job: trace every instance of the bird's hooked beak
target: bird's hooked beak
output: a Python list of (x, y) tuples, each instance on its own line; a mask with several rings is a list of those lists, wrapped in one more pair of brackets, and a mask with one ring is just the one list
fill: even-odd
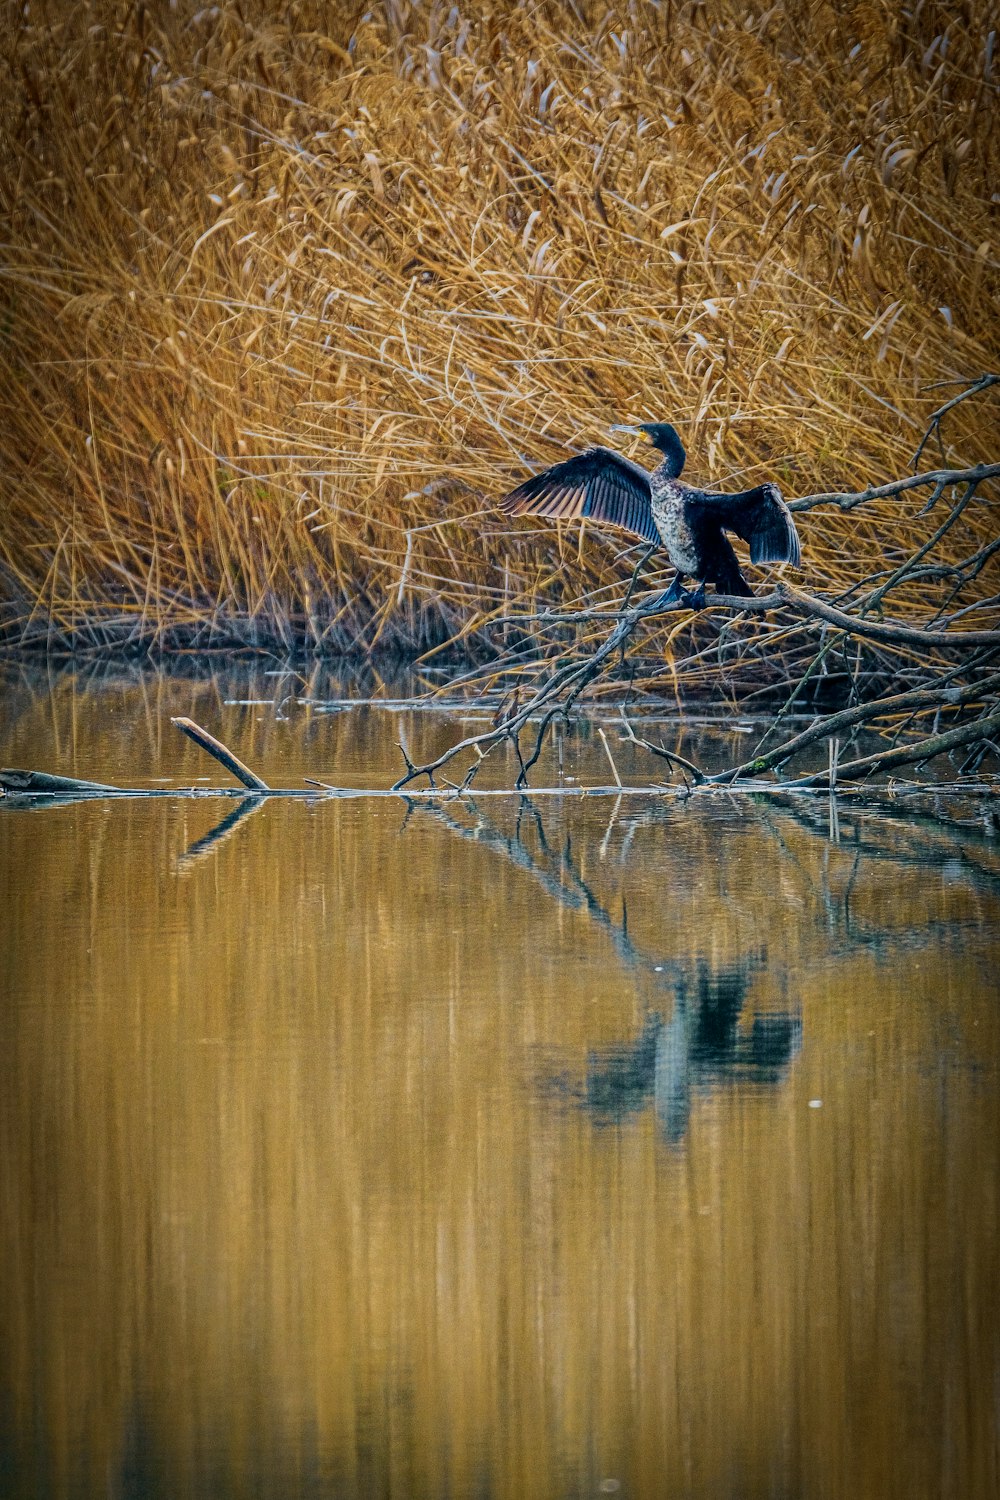
[(614, 424), (609, 427), (609, 431), (616, 432), (623, 432), (635, 435), (641, 434), (645, 432), (645, 427), (641, 425), (618, 424)]

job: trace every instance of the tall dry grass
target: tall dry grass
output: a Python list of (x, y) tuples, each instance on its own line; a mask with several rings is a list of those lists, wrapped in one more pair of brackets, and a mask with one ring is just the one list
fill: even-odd
[[(477, 643), (484, 618), (512, 607), (615, 597), (632, 567), (619, 536), (570, 526), (512, 530), (491, 503), (518, 475), (606, 435), (611, 421), (670, 418), (684, 430), (692, 472), (718, 483), (774, 476), (789, 495), (880, 482), (904, 472), (935, 396), (920, 393), (929, 382), (976, 376), (996, 358), (996, 68), (989, 4), (854, 5), (486, 4), (259, 4), (36, 3), (4, 6), (1, 97), (4, 242), (0, 322), (3, 639), (16, 642), (249, 643), (325, 650), (388, 647), (411, 654), (453, 639)], [(803, 517), (805, 584), (822, 592), (876, 569), (887, 546), (897, 560), (928, 533), (915, 500)], [(991, 458), (990, 395), (955, 409), (944, 431), (955, 463)], [(941, 544), (944, 558), (965, 556), (992, 531), (988, 505), (976, 502)], [(898, 615), (926, 606), (927, 582), (893, 596)]]

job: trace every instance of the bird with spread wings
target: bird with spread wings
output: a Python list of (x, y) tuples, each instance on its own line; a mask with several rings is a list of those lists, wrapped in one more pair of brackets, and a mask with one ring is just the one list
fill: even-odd
[[(613, 525), (654, 546), (664, 548), (678, 575), (658, 602), (662, 608), (681, 603), (698, 609), (704, 602), (706, 580), (714, 582), (721, 593), (739, 596), (753, 595), (725, 532), (730, 530), (749, 545), (751, 563), (800, 562), (801, 550), (794, 520), (776, 485), (768, 482), (748, 490), (730, 494), (713, 493), (688, 485), (679, 479), (687, 456), (676, 430), (670, 424), (653, 423), (613, 430), (646, 433), (665, 457), (652, 473), (609, 448), (593, 447), (534, 476), (503, 497), (499, 504), (508, 515), (529, 514), (562, 519), (587, 517)], [(684, 592), (681, 581), (688, 576), (700, 583), (696, 593)]]

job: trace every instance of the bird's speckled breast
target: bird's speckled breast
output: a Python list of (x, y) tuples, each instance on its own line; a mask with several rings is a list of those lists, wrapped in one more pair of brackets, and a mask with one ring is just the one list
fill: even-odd
[(686, 487), (672, 477), (661, 476), (654, 472), (650, 477), (652, 515), (671, 561), (680, 572), (692, 576), (699, 576), (700, 560), (693, 535), (685, 515), (685, 503)]

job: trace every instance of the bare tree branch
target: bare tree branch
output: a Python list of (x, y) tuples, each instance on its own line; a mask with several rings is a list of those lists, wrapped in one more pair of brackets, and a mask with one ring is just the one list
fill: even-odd
[[(935, 631), (908, 626), (898, 621), (875, 622), (866, 619), (862, 620), (836, 609), (814, 596), (803, 593), (782, 582), (777, 585), (772, 596), (774, 600), (795, 605), (804, 613), (831, 623), (849, 634), (900, 645), (906, 644), (932, 648), (941, 647), (965, 648), (975, 646), (1000, 646), (1000, 631)], [(761, 604), (759, 600), (743, 602)]]
[(791, 511), (806, 511), (822, 504), (834, 505), (843, 510), (849, 510), (875, 499), (890, 498), (916, 488), (932, 485), (941, 487), (941, 493), (948, 485), (973, 483), (977, 485), (1000, 474), (1000, 464), (981, 464), (975, 467), (955, 470), (943, 469), (930, 471), (857, 492), (823, 492), (788, 501)]
[(940, 431), (941, 420), (948, 412), (969, 397), (1000, 383), (1000, 374), (984, 374), (967, 385), (965, 389), (945, 403), (931, 414), (926, 431), (911, 460), (911, 465), (915, 471), (925, 447), (932, 436), (936, 435), (943, 463), (946, 459)]
[[(841, 781), (862, 780), (875, 773), (894, 769), (904, 765), (920, 764), (956, 747), (985, 740), (1000, 729), (1000, 711), (987, 717), (911, 744), (858, 759), (838, 766), (837, 775)], [(825, 785), (829, 779), (829, 772), (820, 772), (785, 783), (790, 788), (804, 788)]]
[(702, 779), (723, 783), (752, 774), (759, 774), (779, 766), (803, 749), (820, 740), (831, 737), (846, 728), (884, 718), (913, 709), (948, 706), (957, 708), (1000, 691), (1000, 672), (963, 688), (935, 685), (881, 698), (873, 702), (840, 711), (823, 719), (763, 756), (752, 758), (732, 769)]

